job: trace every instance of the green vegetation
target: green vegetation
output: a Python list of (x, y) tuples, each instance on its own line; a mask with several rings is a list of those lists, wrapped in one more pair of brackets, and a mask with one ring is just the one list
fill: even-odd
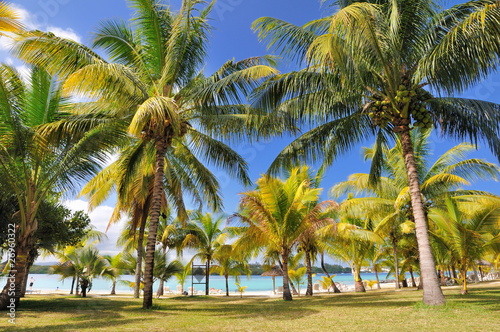
[[(32, 331), (45, 332), (78, 330), (83, 332), (100, 330), (161, 331), (297, 331), (392, 331), (396, 325), (405, 331), (418, 331), (437, 330), (446, 332), (459, 331), (497, 331), (500, 317), (500, 288), (496, 282), (496, 286), (485, 284), (472, 285), (473, 293), (466, 297), (460, 296), (458, 288), (444, 290), (448, 303), (439, 308), (425, 306), (420, 303), (421, 291), (371, 291), (361, 294), (353, 293), (297, 298), (292, 302), (271, 298), (262, 298), (245, 296), (241, 300), (239, 294), (235, 294), (230, 297), (178, 297), (155, 300), (152, 310), (145, 311), (140, 309), (140, 300), (120, 297), (98, 297), (83, 299), (71, 297), (47, 296), (32, 295), (25, 299), (23, 308), (19, 313), (16, 331)], [(6, 324), (5, 320), (0, 322), (0, 328)]]
[[(468, 278), (498, 278), (500, 258), (500, 196), (463, 188), (475, 180), (499, 180), (500, 167), (479, 159), (464, 159), (466, 152), (482, 139), (500, 159), (500, 104), (452, 97), (471, 87), (500, 65), (500, 1), (480, 0), (444, 9), (431, 0), (334, 1), (332, 15), (300, 27), (272, 18), (260, 18), (253, 25), (260, 38), (291, 63), (298, 61), (302, 70), (279, 74), (273, 55), (226, 62), (214, 73), (204, 74), (212, 28), (209, 19), (216, 1), (183, 0), (177, 12), (160, 0), (129, 0), (133, 20), (106, 20), (96, 28), (92, 48), (43, 31), (22, 31), (15, 12), (0, 0), (0, 31), (13, 33), (13, 55), (26, 62), (30, 70), (25, 79), (13, 66), (0, 65), (0, 227), (0, 245), (14, 259), (3, 272), (17, 271), (0, 293), (0, 310), (13, 302), (19, 310), (32, 262), (43, 249), (60, 258), (52, 271), (68, 278), (81, 287), (83, 298), (94, 277), (104, 276), (116, 284), (121, 273), (135, 274), (135, 299), (143, 288), (143, 307), (153, 319), (139, 319), (139, 311), (129, 308), (139, 300), (109, 299), (41, 298), (27, 300), (27, 318), (35, 306), (50, 313), (30, 323), (50, 325), (52, 303), (63, 306), (54, 322), (69, 319), (109, 326), (115, 321), (137, 329), (152, 329), (156, 313), (176, 315), (169, 323), (179, 331), (203, 322), (202, 330), (235, 328), (216, 312), (227, 311), (237, 327), (261, 329), (260, 313), (275, 314), (282, 330), (295, 330), (294, 319), (302, 317), (300, 328), (330, 329), (332, 304), (350, 307), (346, 313), (336, 305), (335, 314), (353, 324), (375, 313), (378, 325), (362, 329), (392, 328), (397, 319), (380, 321), (393, 307), (415, 309), (413, 320), (428, 308), (413, 305), (420, 293), (378, 293), (381, 299), (353, 295), (313, 298), (313, 271), (328, 274), (322, 283), (340, 292), (328, 275), (346, 270), (324, 264), (325, 256), (348, 263), (354, 276), (356, 292), (366, 292), (360, 271), (389, 269), (396, 276), (396, 288), (409, 286), (404, 273), (411, 274), (412, 287), (423, 288), (424, 305), (445, 305), (441, 284), (461, 282), (463, 296), (468, 292)], [(175, 275), (183, 287), (191, 263), (200, 261), (207, 264), (192, 273), (205, 275), (208, 296), (210, 274), (218, 273), (226, 277), (226, 293), (229, 297), (228, 276), (251, 273), (246, 262), (263, 257), (263, 266), (254, 266), (253, 273), (283, 276), (283, 299), (290, 302), (307, 280), (306, 298), (295, 304), (266, 299), (227, 300), (210, 298), (159, 300), (153, 308), (153, 281), (160, 280), (157, 296), (163, 295), (164, 282)], [(62, 195), (85, 183), (82, 193), (94, 208), (116, 193), (117, 201), (110, 223), (126, 218), (127, 224), (118, 244), (124, 249), (119, 255), (103, 257), (91, 239), (101, 237), (89, 227), (89, 217), (81, 212), (71, 213), (61, 205)], [(363, 151), (372, 164), (369, 174), (353, 174), (348, 181), (331, 186), (341, 202), (322, 200), (322, 176), (341, 154), (371, 136), (376, 143)], [(247, 163), (229, 144), (286, 135), (294, 137), (252, 189)], [(441, 319), (464, 320), (480, 306), (469, 299), (480, 296), (480, 304), (498, 300), (498, 291), (479, 291), (459, 304), (450, 291), (451, 304), (433, 313)], [(213, 167), (246, 186), (237, 211), (223, 212), (222, 189)], [(430, 164), (428, 140), (434, 127), (447, 136), (472, 142), (459, 144)], [(190, 250), (193, 255), (185, 264), (181, 256)], [(185, 201), (191, 200), (194, 211), (187, 211)], [(311, 268), (320, 256), (321, 268)], [(69, 315), (68, 307), (79, 313)], [(418, 286), (413, 273), (420, 275)], [(462, 305), (465, 311), (456, 317)], [(108, 163), (111, 154), (117, 159)]]

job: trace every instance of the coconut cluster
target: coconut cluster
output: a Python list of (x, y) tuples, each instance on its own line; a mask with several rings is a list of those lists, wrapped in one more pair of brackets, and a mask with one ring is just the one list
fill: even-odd
[[(413, 124), (415, 127), (428, 128), (432, 128), (432, 118), (425, 106), (426, 101), (432, 98), (432, 95), (428, 92), (421, 88), (413, 89), (409, 89), (404, 85), (400, 85), (395, 97), (395, 102), (397, 102), (401, 110), (407, 109), (408, 113), (407, 114), (413, 118)], [(371, 102), (368, 114), (376, 126), (383, 127), (387, 126), (393, 119), (394, 113), (393, 107), (389, 99), (388, 99), (376, 94), (370, 97)]]

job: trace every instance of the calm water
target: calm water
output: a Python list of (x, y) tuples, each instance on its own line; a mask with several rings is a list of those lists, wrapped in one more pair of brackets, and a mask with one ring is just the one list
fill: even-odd
[[(39, 274), (30, 274), (29, 278), (33, 277), (35, 280), (33, 290), (48, 290), (55, 291), (59, 286), (59, 290), (70, 291), (72, 279), (60, 280), (59, 275)], [(272, 290), (272, 277), (252, 276), (249, 280), (246, 276), (242, 276), (239, 283), (243, 286), (248, 286), (245, 291), (268, 291)], [(111, 282), (105, 279), (97, 278), (93, 280), (92, 291), (111, 291)], [(219, 289), (225, 289), (225, 277), (212, 275), (210, 278), (210, 286)], [(353, 274), (346, 273), (336, 275), (334, 281), (350, 285), (354, 285)], [(175, 276), (164, 284), (175, 291), (178, 284)], [(118, 283), (115, 290), (119, 291), (133, 291), (128, 285)], [(363, 280), (375, 280), (375, 274), (371, 273), (362, 273)], [(229, 287), (231, 292), (235, 291), (236, 287), (234, 277), (230, 277), (229, 282)], [(131, 281), (135, 280), (133, 275), (123, 275), (120, 279)], [(282, 285), (282, 277), (276, 277), (276, 287)], [(191, 277), (189, 277), (184, 286), (185, 289), (191, 286)], [(204, 289), (205, 285), (194, 285), (195, 289), (200, 290)], [(381, 281), (386, 277), (386, 273), (379, 273), (379, 277)], [(313, 282), (321, 278), (322, 274), (318, 274), (313, 278)], [(0, 283), (5, 283), (5, 279), (2, 277)], [(158, 283), (155, 283), (155, 292)], [(305, 288), (306, 283), (300, 287)]]

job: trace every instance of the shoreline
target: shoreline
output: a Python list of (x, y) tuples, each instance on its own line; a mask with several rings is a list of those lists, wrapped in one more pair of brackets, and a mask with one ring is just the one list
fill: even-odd
[[(111, 295), (109, 290), (100, 290), (87, 293), (88, 297), (133, 297), (133, 291), (116, 291), (116, 295)], [(40, 290), (34, 289), (31, 294), (28, 289), (25, 296), (48, 295), (69, 296), (69, 290)], [(280, 298), (282, 297), (282, 293), (273, 294), (273, 290), (268, 290), (264, 291), (246, 291), (243, 293), (243, 297), (257, 297)], [(394, 283), (380, 283), (381, 289), (379, 289), (375, 286), (371, 289), (366, 286), (366, 292), (392, 290), (397, 291)], [(318, 291), (314, 291), (314, 295), (321, 295), (336, 294), (332, 292), (329, 293), (325, 290)], [(489, 283), (492, 285), (500, 285), (500, 280), (493, 280), (491, 281), (484, 281), (478, 283)], [(183, 295), (173, 293), (175, 294), (166, 294), (160, 297), (163, 298), (178, 297)], [(346, 289), (341, 291), (341, 293), (349, 293), (354, 292), (354, 286), (350, 286)], [(233, 291), (230, 291), (230, 297), (239, 297), (241, 293)], [(225, 291), (221, 292), (223, 293), (211, 294), (209, 296), (225, 297)], [(462, 286), (456, 285), (451, 286), (442, 286), (446, 289), (460, 288)], [(198, 291), (198, 293), (193, 296), (204, 296), (204, 292)], [(301, 296), (304, 296), (306, 289), (301, 288)], [(412, 289), (416, 289), (413, 287), (406, 288), (401, 288), (398, 290)], [(156, 289), (153, 293), (156, 294)], [(74, 293), (72, 296), (76, 296)]]
[[(69, 290), (56, 290), (34, 289), (32, 291), (28, 290), (26, 291), (26, 295), (52, 295), (69, 296)], [(92, 290), (87, 293), (88, 297), (97, 296), (133, 296), (133, 290), (127, 291), (117, 290), (115, 295), (111, 295), (109, 290), (98, 290), (94, 291)], [(273, 290), (257, 291), (253, 291), (249, 290), (244, 292), (243, 296), (275, 297), (281, 297), (282, 293), (273, 294)], [(394, 282), (386, 282), (381, 284), (380, 282), (381, 290), (388, 289), (395, 289)], [(345, 289), (341, 290), (343, 292), (354, 292), (354, 285), (348, 285)], [(315, 290), (313, 294), (325, 295), (329, 294), (327, 290)], [(177, 294), (166, 294), (161, 297), (163, 298), (181, 296), (181, 294)], [(225, 296), (225, 289), (222, 293), (210, 294), (210, 296)], [(230, 296), (240, 295), (241, 293), (230, 290)], [(376, 285), (371, 289), (366, 287), (367, 292), (378, 290)], [(301, 296), (306, 293), (306, 289), (301, 287)], [(199, 296), (204, 295), (204, 292), (198, 290), (198, 294), (194, 296)], [(154, 290), (154, 294), (156, 294), (156, 290)], [(330, 294), (334, 294), (331, 290)]]

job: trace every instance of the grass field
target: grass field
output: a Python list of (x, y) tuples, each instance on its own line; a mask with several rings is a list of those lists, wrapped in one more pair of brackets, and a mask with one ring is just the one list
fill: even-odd
[(5, 312), (0, 323), (0, 330), (23, 331), (186, 331), (374, 331), (500, 331), (500, 281), (490, 283), (472, 284), (470, 294), (461, 297), (457, 288), (445, 288), (447, 303), (444, 307), (428, 307), (421, 304), (421, 292), (414, 290), (395, 291), (391, 290), (371, 291), (365, 294), (348, 293), (295, 298), (291, 303), (276, 299), (234, 296), (229, 298), (221, 297), (175, 297), (156, 300), (153, 310), (141, 310), (142, 300), (128, 297), (99, 297), (81, 298), (61, 296), (33, 295), (22, 300), (21, 307), (17, 313), (16, 325), (9, 324)]

